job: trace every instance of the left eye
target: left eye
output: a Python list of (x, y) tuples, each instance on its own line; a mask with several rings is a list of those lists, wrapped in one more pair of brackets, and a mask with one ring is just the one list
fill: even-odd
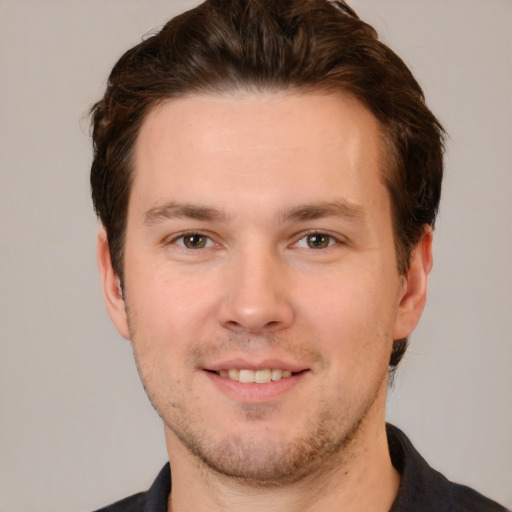
[(190, 233), (181, 236), (175, 239), (174, 243), (187, 249), (201, 249), (213, 246), (213, 241), (208, 237), (202, 234), (198, 233)]
[(333, 236), (323, 233), (312, 233), (302, 237), (294, 246), (295, 247), (301, 248), (320, 249), (324, 249), (336, 244), (337, 240)]

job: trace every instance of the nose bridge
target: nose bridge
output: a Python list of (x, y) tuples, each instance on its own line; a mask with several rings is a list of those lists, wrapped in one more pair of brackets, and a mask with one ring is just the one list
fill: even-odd
[(286, 291), (286, 271), (285, 264), (274, 249), (269, 244), (253, 243), (240, 248), (231, 256), (225, 276), (225, 288), (219, 311), (219, 320), (223, 326), (233, 330), (255, 333), (265, 331), (277, 330), (287, 327), (293, 319), (293, 310)]

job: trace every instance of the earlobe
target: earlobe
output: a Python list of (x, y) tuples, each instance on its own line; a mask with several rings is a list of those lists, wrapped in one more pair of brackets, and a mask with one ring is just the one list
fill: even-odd
[(425, 306), (427, 287), (427, 279), (433, 264), (432, 250), (433, 232), (431, 226), (426, 226), (422, 237), (411, 253), (409, 269), (403, 277), (404, 281), (403, 285), (402, 294), (398, 306), (397, 319), (394, 332), (394, 339), (401, 339), (410, 335), (418, 323)]
[(98, 233), (97, 246), (97, 260), (102, 283), (103, 291), (109, 316), (119, 332), (125, 339), (130, 339), (126, 310), (121, 283), (112, 266), (108, 240), (105, 229), (102, 227)]

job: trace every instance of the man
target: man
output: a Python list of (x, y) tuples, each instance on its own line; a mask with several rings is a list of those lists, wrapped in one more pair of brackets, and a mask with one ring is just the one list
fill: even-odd
[(406, 66), (344, 2), (321, 0), (211, 0), (174, 19), (159, 32), (127, 52), (113, 68), (104, 98), (93, 107), (94, 158), (91, 175), (94, 205), (103, 225), (98, 238), (98, 259), (109, 314), (120, 333), (131, 340), (140, 376), (150, 399), (163, 420), (170, 464), (163, 469), (149, 492), (131, 497), (103, 510), (189, 511), (280, 509), (310, 511), (505, 510), (472, 490), (449, 482), (426, 464), (401, 431), (384, 423), (388, 376), (397, 366), (424, 308), (427, 278), (432, 266), (432, 234), (441, 191), (443, 129), (424, 103), (422, 91)]

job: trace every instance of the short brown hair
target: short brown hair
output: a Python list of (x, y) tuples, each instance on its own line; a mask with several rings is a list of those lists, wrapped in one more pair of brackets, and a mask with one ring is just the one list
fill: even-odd
[[(404, 62), (379, 40), (375, 30), (360, 19), (345, 2), (338, 0), (207, 0), (201, 5), (172, 19), (158, 32), (126, 52), (112, 69), (104, 97), (91, 108), (94, 155), (91, 171), (92, 196), (95, 209), (107, 232), (113, 268), (122, 282), (124, 240), (132, 173), (133, 147), (141, 126), (149, 111), (164, 100), (193, 93), (219, 93), (237, 90), (344, 91), (352, 94), (368, 108), (380, 122), (387, 158), (382, 172), (391, 199), (395, 243), (399, 273), (405, 273), (408, 268), (411, 251), (421, 238), (426, 225), (434, 226), (439, 204), (443, 169), (443, 128), (425, 104), (423, 92)], [(389, 366), (396, 367), (406, 349), (407, 339), (395, 341)]]

